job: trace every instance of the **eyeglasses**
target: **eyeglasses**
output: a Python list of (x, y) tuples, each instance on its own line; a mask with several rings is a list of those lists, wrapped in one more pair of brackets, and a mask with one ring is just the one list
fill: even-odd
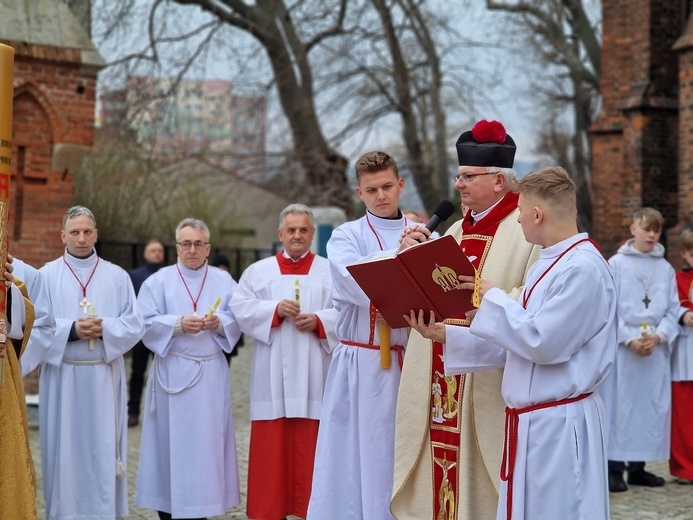
[(454, 176), (455, 182), (463, 181), (465, 184), (470, 182), (473, 177), (485, 175), (491, 175), (496, 173), (498, 172), (484, 172), (486, 173), (464, 174), (466, 173), (460, 174), (458, 174)]
[(196, 249), (201, 249), (209, 245), (209, 242), (195, 241), (197, 242), (183, 241), (185, 242), (180, 242), (176, 244), (181, 247), (181, 249), (185, 250), (189, 250), (193, 247)]

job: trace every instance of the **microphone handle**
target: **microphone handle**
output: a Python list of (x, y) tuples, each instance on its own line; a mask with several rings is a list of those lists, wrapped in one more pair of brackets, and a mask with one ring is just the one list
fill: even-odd
[(431, 232), (433, 232), (441, 222), (440, 217), (436, 214), (434, 214), (426, 225), (425, 227)]

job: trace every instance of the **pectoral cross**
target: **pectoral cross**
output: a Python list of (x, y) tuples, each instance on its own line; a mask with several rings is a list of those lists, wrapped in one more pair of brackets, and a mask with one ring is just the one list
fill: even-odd
[(649, 298), (647, 292), (645, 295), (645, 298), (642, 300), (647, 310), (649, 308), (649, 304), (651, 301)]
[(83, 310), (83, 312), (86, 316), (88, 313), (88, 309), (91, 304), (87, 301), (86, 297), (85, 296), (79, 305)]

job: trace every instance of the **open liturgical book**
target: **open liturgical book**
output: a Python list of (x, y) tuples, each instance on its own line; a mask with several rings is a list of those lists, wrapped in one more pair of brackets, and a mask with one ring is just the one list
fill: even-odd
[[(408, 315), (412, 309), (416, 311), (423, 308), (427, 321), (431, 310), (435, 313), (436, 322), (461, 315), (479, 306), (479, 278), (474, 267), (451, 234), (410, 247), (393, 257), (383, 257), (350, 265), (346, 268), (391, 328), (408, 327), (403, 315)], [(476, 276), (475, 291), (457, 289), (459, 275)]]

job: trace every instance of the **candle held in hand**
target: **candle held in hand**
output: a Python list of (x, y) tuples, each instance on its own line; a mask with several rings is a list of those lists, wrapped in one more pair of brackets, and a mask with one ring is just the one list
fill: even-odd
[(221, 302), (221, 297), (218, 297), (213, 303), (210, 308), (210, 311), (206, 314), (205, 318), (210, 318), (213, 316)]

